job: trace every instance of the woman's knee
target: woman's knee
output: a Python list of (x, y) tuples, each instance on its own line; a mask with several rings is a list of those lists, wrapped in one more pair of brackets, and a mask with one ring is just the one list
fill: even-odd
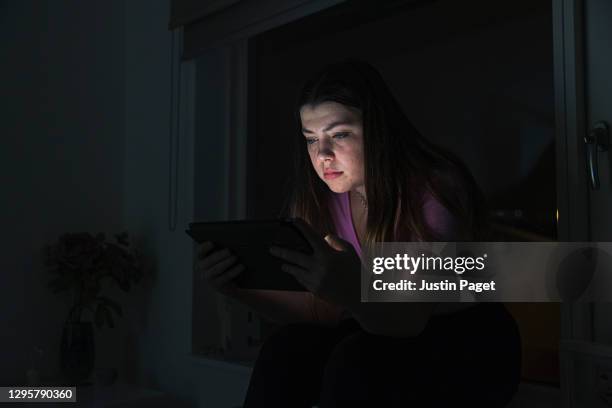
[(367, 359), (369, 350), (368, 349), (368, 335), (362, 332), (358, 332), (350, 335), (345, 338), (336, 345), (333, 350), (326, 366), (326, 369), (330, 371), (346, 371), (350, 365), (353, 368), (357, 368), (356, 366), (363, 364)]
[(333, 345), (333, 334), (328, 328), (313, 324), (299, 323), (284, 326), (279, 328), (267, 338), (260, 351), (252, 373), (247, 396), (248, 406), (258, 406), (253, 401), (269, 401), (264, 405), (275, 406), (311, 406), (318, 398), (324, 366)]
[(287, 366), (296, 364), (303, 360), (311, 360), (317, 353), (321, 351), (318, 346), (324, 341), (326, 328), (318, 325), (307, 323), (294, 323), (280, 327), (269, 336), (264, 342), (258, 354), (256, 365), (260, 365)]
[(335, 346), (325, 366), (322, 382), (320, 400), (320, 407), (350, 407), (369, 406), (373, 403), (380, 403), (384, 391), (380, 389), (383, 384), (377, 380), (377, 373), (381, 374), (376, 363), (375, 350), (372, 349), (373, 343), (371, 338), (368, 334), (361, 332), (350, 335)]
[(373, 335), (363, 331), (359, 331), (348, 336), (338, 343), (335, 346), (326, 365), (326, 372), (337, 377), (342, 373), (342, 377), (358, 376), (360, 378), (366, 378), (369, 376), (377, 376), (376, 371), (384, 370), (388, 371), (397, 365), (395, 364), (389, 364), (391, 359), (399, 363), (406, 357), (404, 353), (411, 343), (412, 339), (402, 339)]

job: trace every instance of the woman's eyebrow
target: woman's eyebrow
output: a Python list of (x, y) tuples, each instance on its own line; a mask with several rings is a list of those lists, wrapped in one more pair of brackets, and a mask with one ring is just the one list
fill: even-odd
[[(331, 123), (323, 129), (323, 133), (330, 130), (335, 127), (344, 125), (348, 125), (349, 126), (354, 124), (354, 120), (342, 120), (334, 122)], [(308, 133), (310, 134), (315, 133), (314, 132), (306, 128), (302, 128), (302, 133)]]

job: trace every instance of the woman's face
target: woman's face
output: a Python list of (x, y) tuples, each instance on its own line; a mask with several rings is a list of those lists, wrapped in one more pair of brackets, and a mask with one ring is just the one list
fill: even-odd
[(363, 133), (362, 119), (360, 110), (334, 102), (325, 102), (314, 106), (305, 104), (300, 110), (302, 130), (312, 164), (319, 177), (327, 184), (333, 192), (342, 193), (364, 186)]

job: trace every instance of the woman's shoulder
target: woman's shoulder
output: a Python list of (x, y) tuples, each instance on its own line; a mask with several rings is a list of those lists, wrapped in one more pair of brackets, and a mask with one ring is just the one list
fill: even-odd
[(470, 240), (482, 233), (484, 226), (484, 217), (486, 209), (485, 198), (468, 168), (461, 162), (450, 162), (443, 165), (433, 167), (429, 175), (426, 192), (423, 196), (423, 206), (427, 223), (437, 232), (446, 237), (450, 236), (455, 240)]
[(457, 234), (458, 220), (442, 203), (439, 199), (434, 196), (431, 192), (427, 191), (423, 195), (422, 202), (423, 219), (426, 225), (433, 233), (437, 237), (441, 240), (448, 241), (455, 241)]

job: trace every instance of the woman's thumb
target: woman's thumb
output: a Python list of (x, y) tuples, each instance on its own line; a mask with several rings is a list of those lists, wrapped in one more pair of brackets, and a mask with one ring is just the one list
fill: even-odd
[(348, 250), (350, 245), (351, 244), (335, 235), (331, 234), (327, 234), (324, 239), (328, 244), (329, 246), (338, 251), (344, 251)]

